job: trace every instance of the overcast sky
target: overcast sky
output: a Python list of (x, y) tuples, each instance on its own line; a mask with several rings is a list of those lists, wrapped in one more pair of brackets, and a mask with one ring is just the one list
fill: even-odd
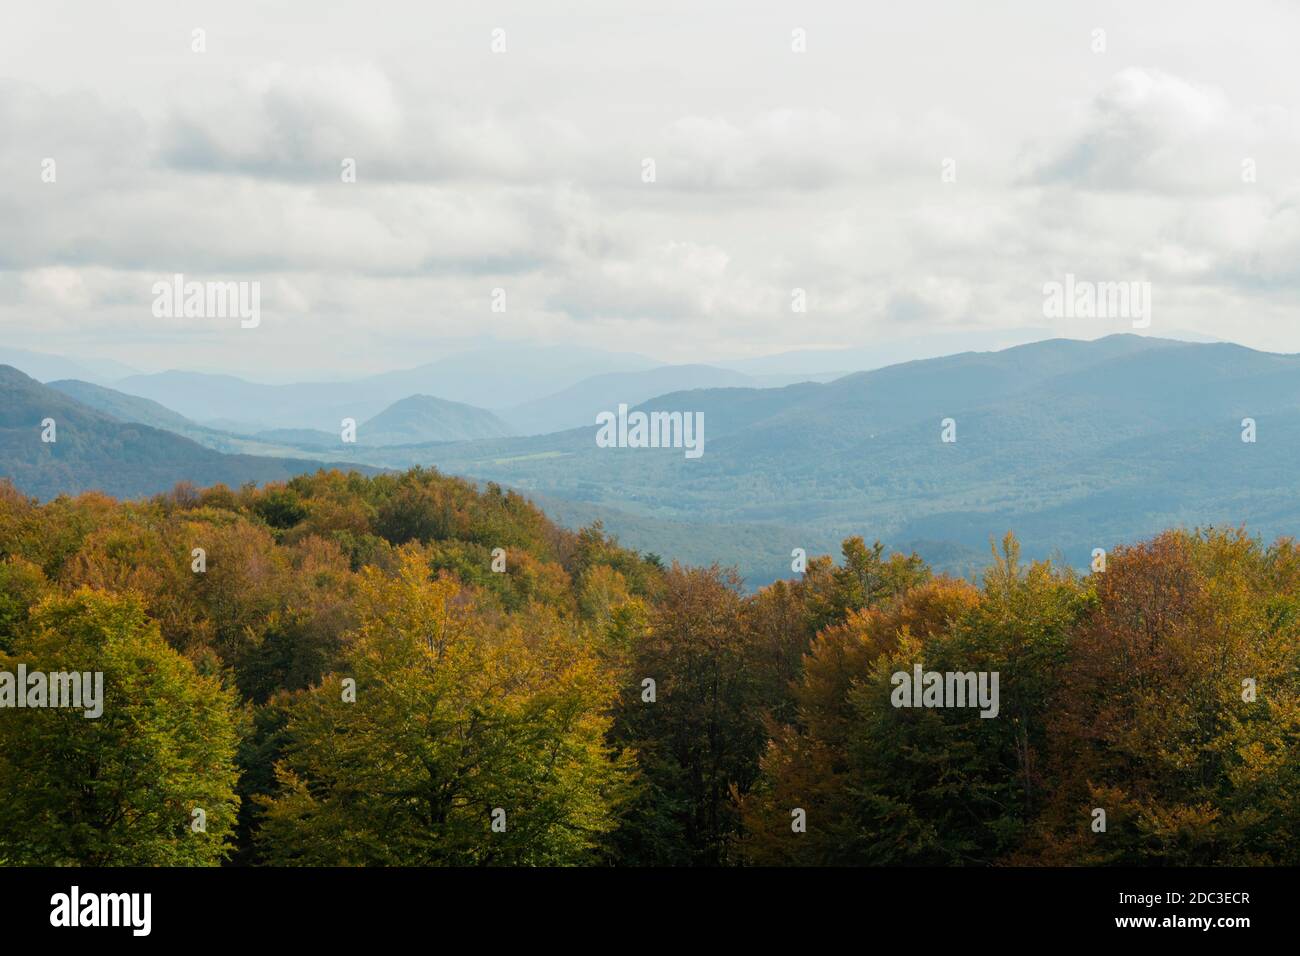
[[(140, 368), (217, 368), (269, 378), (367, 372), (419, 364), (485, 339), (635, 351), (676, 363), (984, 329), (1048, 326), (1083, 338), (1127, 329), (1126, 320), (1045, 320), (1043, 285), (1069, 273), (1091, 281), (1150, 281), (1153, 333), (1187, 330), (1276, 351), (1300, 351), (1300, 5), (1285, 3), (908, 3), (621, 0), (440, 3), (47, 0), (6, 6), (0, 31), (0, 344), (72, 355), (109, 357)], [(262, 323), (254, 330), (217, 318), (155, 318), (152, 284), (179, 272), (191, 280), (261, 282)], [(806, 289), (808, 312), (791, 313), (794, 288)], [(492, 289), (506, 289), (506, 312), (491, 312)], [(356, 159), (357, 182), (342, 182), (341, 162)], [(806, 53), (792, 51), (793, 30), (806, 30)], [(205, 30), (206, 53), (192, 52), (194, 29)], [(42, 182), (42, 160), (53, 158), (56, 181)], [(643, 159), (655, 160), (656, 182), (643, 182)], [(504, 30), (505, 53), (492, 52), (493, 30)], [(956, 182), (943, 182), (944, 159), (955, 161)], [(1243, 182), (1243, 160), (1253, 160), (1257, 181)]]

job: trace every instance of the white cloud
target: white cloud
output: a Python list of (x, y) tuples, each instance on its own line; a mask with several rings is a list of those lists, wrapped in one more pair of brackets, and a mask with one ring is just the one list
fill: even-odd
[[(22, 11), (0, 42), (0, 247), (0, 332), (11, 345), (75, 353), (83, 341), (134, 364), (325, 367), (414, 365), (432, 348), (480, 334), (636, 351), (687, 362), (818, 344), (852, 345), (958, 327), (1041, 325), (1041, 284), (1064, 274), (1154, 282), (1162, 320), (1209, 334), (1300, 350), (1300, 325), (1287, 298), (1300, 273), (1300, 139), (1294, 63), (1248, 50), (1280, 50), (1300, 15), (1263, 4), (1242, 15), (1240, 45), (1226, 44), (1209, 15), (1161, 3), (1109, 17), (1110, 53), (1091, 55), (1088, 32), (1025, 2), (1001, 13), (954, 3), (885, 12), (826, 2), (800, 12), (811, 38), (807, 55), (789, 53), (790, 14), (727, 1), (715, 7), (633, 0), (617, 19), (575, 6), (546, 14), (512, 0), (495, 11), (509, 31), (510, 53), (493, 57), (480, 16), (411, 4), (387, 17), (278, 19), (263, 7), (234, 0), (209, 22), (209, 54), (188, 52), (189, 20), (164, 3), (142, 0), (137, 24), (88, 11), (85, 39), (36, 9)], [(265, 318), (256, 340), (186, 323), (154, 324), (148, 310), (151, 282), (172, 272), (263, 281)], [(491, 314), (487, 296), (496, 285), (509, 289), (509, 311)], [(809, 313), (791, 316), (792, 288), (807, 290)], [(57, 158), (58, 183), (40, 182), (40, 160)], [(658, 182), (641, 182), (641, 158), (656, 159)], [(340, 181), (342, 158), (356, 159), (358, 182)], [(956, 160), (957, 182), (941, 181), (943, 159)], [(1256, 161), (1257, 182), (1241, 181), (1244, 158)]]
[(1191, 82), (1158, 70), (1132, 67), (1117, 72), (1096, 95), (1082, 122), (1065, 143), (1046, 146), (1029, 175), (1034, 182), (1088, 189), (1161, 193), (1240, 193), (1244, 160), (1255, 158), (1259, 147), (1272, 147), (1300, 160), (1300, 114), (1277, 108), (1235, 108), (1221, 89)]

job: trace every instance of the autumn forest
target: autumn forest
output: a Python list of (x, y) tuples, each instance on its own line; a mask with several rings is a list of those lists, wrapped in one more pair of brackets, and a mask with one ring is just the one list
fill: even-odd
[[(103, 672), (105, 704), (97, 720), (67, 709), (0, 709), (0, 863), (12, 865), (590, 865), (594, 866), (1300, 864), (1300, 545), (1259, 541), (1241, 529), (1176, 530), (1108, 552), (1103, 570), (1084, 575), (1054, 563), (1022, 561), (1013, 534), (993, 543), (978, 581), (934, 574), (921, 559), (848, 537), (839, 556), (810, 556), (804, 570), (753, 592), (728, 568), (681, 566), (623, 548), (598, 525), (571, 533), (518, 494), (420, 469), (371, 477), (328, 470), (261, 487), (180, 487), (147, 501), (124, 502), (94, 493), (39, 503), (0, 483), (0, 670)], [(894, 675), (925, 671), (997, 673), (1000, 703), (993, 717), (968, 707), (897, 707)]]

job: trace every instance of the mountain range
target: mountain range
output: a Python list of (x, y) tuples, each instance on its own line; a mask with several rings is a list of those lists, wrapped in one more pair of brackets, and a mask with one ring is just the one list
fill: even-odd
[(378, 415), (395, 403), (418, 394), (485, 410), (508, 408), (537, 400), (590, 376), (614, 371), (640, 371), (659, 364), (642, 356), (576, 349), (505, 347), (461, 353), (414, 368), (349, 380), (271, 384), (252, 382), (236, 376), (176, 370), (127, 376), (111, 383), (116, 390), (153, 400), (199, 423), (249, 433), (263, 430), (305, 428), (337, 433), (344, 417), (361, 422)]
[(360, 377), (272, 384), (225, 373), (176, 369), (146, 374), (107, 359), (74, 359), (23, 350), (0, 348), (0, 362), (19, 368), (39, 381), (78, 380), (150, 400), (189, 419), (192, 424), (223, 433), (258, 438), (273, 448), (286, 432), (305, 430), (336, 434), (344, 417), (361, 422), (378, 415), (396, 402), (418, 394), (488, 410), (503, 420), (514, 434), (541, 434), (589, 423), (596, 410), (621, 401), (634, 404), (676, 390), (727, 387), (774, 387), (804, 381), (827, 381), (849, 373), (959, 349), (991, 350), (1043, 338), (1046, 331), (1034, 327), (949, 333), (945, 336), (884, 341), (866, 347), (809, 349), (702, 364), (666, 364), (642, 355), (579, 347), (539, 347), (498, 343), (452, 354), (416, 367)]
[[(520, 369), (506, 365), (482, 371), (471, 388), (461, 387), (449, 376), (430, 367), (355, 381), (267, 385), (225, 375), (176, 371), (129, 376), (113, 384), (114, 389), (181, 412), (192, 421), (218, 430), (243, 434), (300, 429), (337, 432), (343, 418), (359, 421), (377, 418), (398, 403), (418, 396), (447, 404), (432, 416), (443, 423), (444, 438), (412, 432), (406, 440), (459, 440), (515, 434), (538, 434), (574, 427), (590, 421), (597, 410), (620, 400), (637, 403), (667, 392), (693, 388), (740, 387), (773, 387), (810, 379), (824, 380), (835, 376), (825, 372), (796, 375), (775, 373), (751, 374), (715, 366), (683, 365), (630, 369), (585, 376), (553, 392), (534, 395), (542, 387), (519, 382)], [(525, 401), (494, 409), (447, 395), (472, 395), (484, 400), (522, 394), (531, 396)], [(547, 370), (552, 382), (567, 382), (573, 371)], [(357, 439), (374, 444), (392, 444), (391, 439), (376, 440), (372, 429), (365, 430), (370, 437)], [(398, 414), (410, 416), (415, 408), (409, 405)], [(383, 422), (386, 435), (391, 420)]]
[(503, 411), (501, 415), (514, 425), (517, 433), (527, 435), (542, 434), (590, 424), (599, 412), (622, 403), (639, 404), (656, 396), (676, 391), (727, 387), (772, 388), (810, 379), (823, 380), (837, 376), (822, 372), (807, 375), (771, 374), (750, 374), (726, 368), (706, 365), (676, 365), (629, 372), (614, 372), (590, 377), (554, 394)]
[[(672, 541), (704, 540), (717, 558), (737, 563), (756, 580), (788, 569), (791, 549), (828, 550), (845, 534), (860, 533), (897, 545), (916, 544), (952, 568), (981, 563), (991, 540), (1014, 529), (1030, 556), (1058, 555), (1074, 566), (1086, 566), (1093, 550), (1174, 526), (1242, 524), (1268, 537), (1300, 530), (1296, 472), (1300, 461), (1300, 356), (1268, 354), (1225, 343), (1197, 344), (1119, 334), (1095, 341), (1050, 340), (991, 353), (966, 353), (777, 389), (709, 389), (665, 394), (641, 405), (644, 410), (703, 412), (706, 444), (704, 456), (690, 461), (679, 449), (597, 448), (595, 426), (535, 437), (415, 449), (381, 463), (398, 468), (417, 459), (447, 471), (500, 482), (600, 517), (634, 545), (685, 554), (695, 546), (671, 548)], [(772, 527), (763, 547), (731, 548), (728, 528)], [(1247, 418), (1255, 421), (1257, 441), (1242, 441)], [(944, 419), (952, 419), (954, 442), (944, 442)]]
[[(629, 546), (697, 563), (736, 563), (752, 584), (789, 573), (791, 550), (831, 551), (845, 535), (858, 534), (916, 550), (940, 567), (958, 572), (984, 563), (990, 540), (1014, 529), (1030, 557), (1056, 555), (1074, 566), (1086, 566), (1093, 551), (1174, 526), (1241, 524), (1268, 537), (1300, 529), (1296, 468), (1300, 461), (1300, 356), (1265, 353), (1226, 343), (1194, 343), (1119, 334), (1094, 341), (1046, 340), (993, 352), (966, 352), (817, 381), (755, 387), (754, 375), (707, 366), (637, 369), (591, 376), (535, 399), (533, 428), (548, 420), (585, 421), (582, 426), (528, 435), (529, 424), (429, 394), (408, 395), (362, 421), (356, 445), (339, 442), (336, 419), (323, 429), (283, 428), (242, 436), (199, 424), (170, 406), (86, 383), (55, 382), (49, 388), (7, 369), (3, 472), (32, 494), (46, 495), (96, 486), (123, 496), (157, 491), (166, 473), (199, 483), (268, 479), (327, 460), (387, 469), (421, 465), (521, 489), (568, 525), (600, 520)], [(598, 448), (593, 410), (614, 411), (619, 403), (648, 410), (703, 414), (705, 454), (689, 460), (680, 448)], [(96, 437), (76, 468), (57, 450), (33, 446), (41, 418), (60, 415), (60, 442), (91, 430)], [(269, 460), (267, 477), (241, 477)], [(185, 467), (162, 468), (169, 455)], [(202, 388), (189, 399), (202, 408)]]
[[(85, 405), (61, 391), (45, 386), (10, 366), (0, 365), (0, 477), (9, 478), (19, 490), (42, 499), (94, 490), (123, 498), (138, 497), (168, 490), (184, 480), (204, 486), (220, 482), (234, 488), (250, 482), (280, 481), (323, 467), (320, 461), (217, 452), (171, 431), (135, 422), (123, 421)], [(376, 469), (364, 467), (358, 470), (373, 474)]]
[(112, 360), (100, 358), (70, 358), (36, 351), (0, 346), (0, 365), (7, 365), (21, 369), (24, 373), (41, 382), (48, 382), (55, 379), (74, 378), (102, 384), (109, 384), (128, 376), (139, 374), (139, 370)]
[[(203, 426), (155, 401), (76, 379), (49, 382), (47, 386), (120, 421), (150, 425), (186, 436), (200, 444), (219, 451), (276, 454), (286, 448), (341, 453), (348, 450), (342, 445), (341, 430), (328, 431), (305, 428), (284, 428), (255, 431), (251, 435), (235, 430)], [(416, 395), (394, 403), (359, 426), (357, 441), (362, 444), (379, 445), (470, 440), (511, 435), (512, 429), (489, 411), (428, 396)]]

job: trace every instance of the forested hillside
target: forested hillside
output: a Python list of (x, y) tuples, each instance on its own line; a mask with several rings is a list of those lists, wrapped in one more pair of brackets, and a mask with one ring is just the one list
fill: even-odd
[[(43, 499), (92, 489), (121, 497), (137, 497), (165, 491), (180, 481), (200, 479), (206, 484), (224, 482), (233, 485), (286, 479), (319, 468), (321, 462), (302, 458), (222, 453), (172, 431), (98, 410), (53, 387), (42, 385), (16, 369), (0, 365), (0, 476), (25, 492)], [(113, 392), (100, 388), (96, 394), (82, 393), (98, 403)], [(358, 465), (358, 469), (372, 474), (376, 469)]]
[[(0, 864), (389, 865), (1300, 864), (1300, 548), (1287, 539), (1268, 546), (1237, 530), (1171, 531), (1110, 553), (1104, 570), (1088, 575), (1020, 559), (1014, 537), (999, 542), (979, 583), (935, 575), (920, 559), (847, 538), (839, 557), (810, 557), (806, 570), (747, 596), (727, 569), (673, 566), (621, 547), (598, 527), (566, 532), (519, 495), (419, 469), (375, 478), (327, 470), (262, 487), (180, 487), (145, 502), (120, 502), (96, 493), (39, 503), (0, 483), (0, 672), (82, 670), (104, 674), (103, 716), (91, 720), (69, 710), (0, 708)], [(915, 669), (1000, 675), (1000, 699), (993, 717), (968, 707), (896, 707), (894, 683)]]
[[(706, 448), (697, 460), (675, 449), (598, 448), (595, 427), (541, 436), (412, 449), (364, 460), (396, 468), (420, 463), (602, 512), (625, 539), (672, 556), (698, 554), (700, 541), (707, 538), (717, 559), (737, 564), (751, 584), (771, 581), (794, 546), (824, 549), (867, 526), (889, 545), (917, 549), (948, 571), (968, 569), (971, 555), (983, 556), (989, 536), (1014, 527), (1028, 556), (1057, 557), (1081, 569), (1097, 545), (1142, 539), (1170, 527), (1245, 522), (1269, 538), (1300, 527), (1294, 480), (1300, 443), (1300, 359), (1226, 344), (1198, 344), (1119, 334), (1092, 341), (1050, 340), (989, 353), (965, 353), (849, 375), (826, 384), (807, 383), (772, 389), (724, 388), (674, 392), (643, 403), (642, 409), (702, 413)], [(729, 528), (772, 525), (772, 543), (761, 551), (731, 548)], [(780, 529), (796, 529), (797, 538), (781, 537)], [(707, 536), (688, 532), (709, 525)]]

